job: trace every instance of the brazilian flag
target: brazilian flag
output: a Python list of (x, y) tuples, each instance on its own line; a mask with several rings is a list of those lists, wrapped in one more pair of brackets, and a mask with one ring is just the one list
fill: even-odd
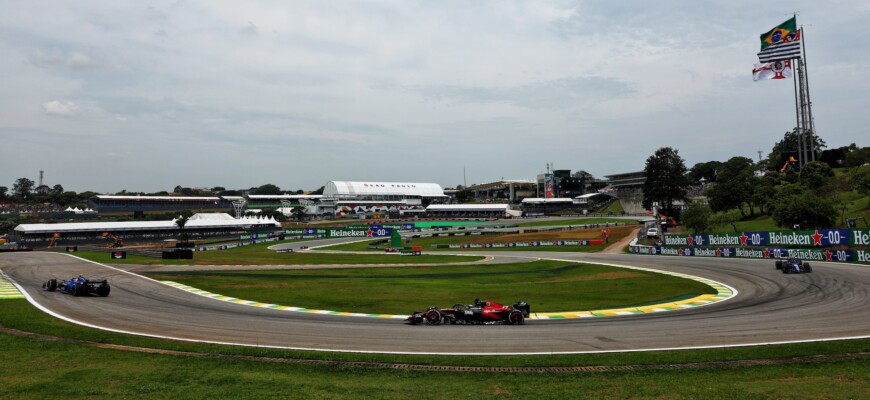
[(761, 50), (763, 50), (769, 46), (775, 44), (794, 40), (797, 34), (796, 17), (793, 17), (769, 31), (760, 36), (761, 42)]

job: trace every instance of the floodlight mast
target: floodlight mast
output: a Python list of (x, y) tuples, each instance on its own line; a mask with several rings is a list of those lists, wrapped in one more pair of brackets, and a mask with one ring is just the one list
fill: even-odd
[(247, 202), (243, 199), (239, 200), (236, 200), (232, 202), (235, 211), (236, 217), (236, 219), (240, 219), (242, 216), (242, 211), (246, 203)]

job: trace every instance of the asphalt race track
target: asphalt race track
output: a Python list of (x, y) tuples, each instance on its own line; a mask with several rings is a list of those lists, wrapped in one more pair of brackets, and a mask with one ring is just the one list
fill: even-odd
[[(473, 253), (500, 256), (567, 259), (645, 267), (694, 275), (727, 284), (739, 292), (734, 298), (707, 306), (670, 312), (602, 318), (562, 320), (531, 320), (522, 326), (448, 326), (407, 325), (400, 320), (308, 314), (252, 307), (214, 300), (176, 289), (139, 275), (58, 253), (28, 252), (0, 254), (0, 269), (24, 290), (32, 303), (59, 317), (94, 327), (143, 335), (204, 342), (333, 351), (399, 353), (486, 354), (573, 353), (712, 347), (870, 337), (870, 267), (816, 262), (812, 274), (785, 275), (774, 269), (773, 260), (728, 260), (709, 258), (569, 253), (513, 252)], [(40, 286), (49, 278), (67, 279), (78, 274), (93, 278), (107, 278), (112, 286), (110, 297), (78, 297), (44, 291)], [(471, 299), (444, 299), (446, 305)], [(535, 310), (534, 299), (525, 299), (531, 304), (533, 312), (551, 310)], [(502, 302), (512, 302), (520, 299), (493, 299)]]

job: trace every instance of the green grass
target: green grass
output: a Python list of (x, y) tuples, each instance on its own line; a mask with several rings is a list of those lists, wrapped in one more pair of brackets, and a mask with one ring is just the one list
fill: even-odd
[(616, 199), (618, 200), (612, 202), (605, 208), (601, 210), (596, 211), (596, 213), (603, 214), (611, 213), (614, 214), (620, 214), (624, 212), (624, 209), (620, 200)]
[[(739, 232), (749, 232), (775, 230), (782, 230), (782, 227), (778, 227), (771, 217), (767, 216), (757, 216), (752, 218), (742, 221), (736, 223)], [(719, 231), (734, 231), (730, 226), (724, 226), (719, 228)]]
[(213, 398), (253, 399), (280, 398), (330, 399), (335, 398), (393, 398), (400, 399), (443, 398), (445, 394), (458, 399), (517, 398), (559, 399), (572, 398), (617, 399), (625, 398), (714, 399), (792, 398), (797, 399), (841, 398), (867, 398), (870, 364), (863, 360), (812, 363), (777, 366), (707, 368), (688, 370), (559, 373), (555, 374), (521, 373), (429, 372), (351, 367), (343, 365), (316, 365), (272, 363), (254, 361), (199, 358), (173, 355), (145, 354), (93, 348), (77, 344), (49, 342), (0, 334), (0, 348), (4, 348), (4, 362), (0, 364), (0, 398), (22, 399), (71, 398), (138, 398), (175, 400)]
[(714, 289), (700, 282), (656, 273), (598, 265), (553, 261), (537, 261), (529, 263), (468, 266), (446, 266), (428, 267), (303, 270), (231, 271), (192, 271), (180, 273), (149, 274), (153, 279), (174, 281), (211, 292), (247, 300), (291, 306), (349, 312), (403, 314), (432, 305), (450, 306), (455, 302), (469, 303), (474, 297), (509, 304), (521, 299), (530, 302), (533, 312), (554, 312), (614, 308), (716, 293)]

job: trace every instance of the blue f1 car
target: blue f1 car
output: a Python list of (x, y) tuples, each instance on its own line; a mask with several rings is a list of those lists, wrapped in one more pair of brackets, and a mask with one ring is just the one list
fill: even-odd
[(812, 273), (812, 268), (809, 263), (808, 263), (796, 258), (789, 258), (785, 260), (777, 260), (775, 263), (776, 269), (781, 270), (783, 274), (792, 273)]
[(84, 278), (81, 274), (80, 276), (58, 282), (58, 279), (50, 279), (43, 284), (43, 288), (50, 291), (60, 290), (61, 293), (66, 293), (75, 296), (81, 296), (93, 294), (102, 297), (108, 296), (110, 292), (110, 287), (107, 280), (91, 280)]

